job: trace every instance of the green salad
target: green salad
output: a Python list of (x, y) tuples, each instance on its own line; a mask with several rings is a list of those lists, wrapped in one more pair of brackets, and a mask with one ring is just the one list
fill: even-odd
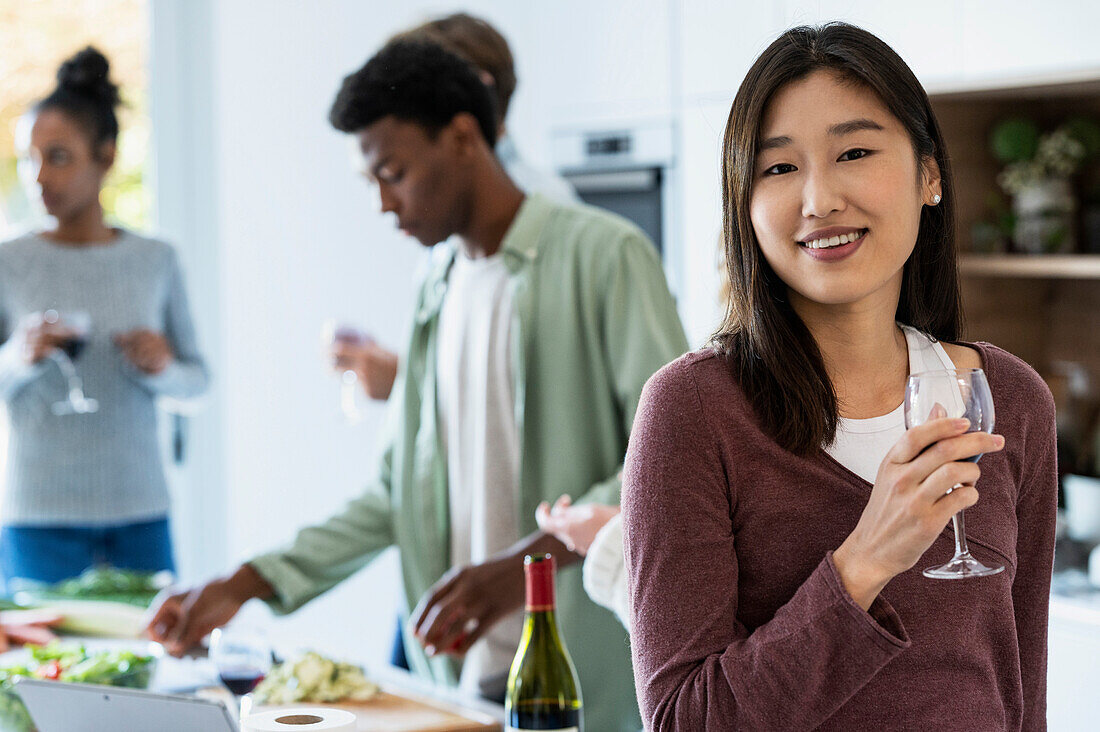
[(347, 700), (356, 701), (366, 701), (378, 693), (379, 687), (366, 678), (361, 668), (351, 664), (334, 661), (314, 652), (308, 652), (299, 658), (285, 662), (275, 667), (257, 687), (252, 694), (253, 700), (257, 705), (274, 704), (288, 704), (300, 702), (314, 702), (323, 703)]
[(155, 656), (138, 654), (128, 650), (106, 650), (90, 652), (83, 646), (57, 641), (42, 647), (28, 646), (29, 657), (21, 662), (0, 664), (0, 732), (27, 732), (34, 730), (34, 726), (14, 687), (15, 678), (26, 677), (72, 682), (100, 684), (133, 688), (147, 688), (156, 662)]
[(159, 591), (170, 583), (171, 575), (165, 572), (153, 573), (119, 569), (107, 565), (88, 569), (77, 577), (67, 579), (52, 585), (37, 585), (25, 588), (24, 592), (30, 600), (73, 599), (96, 600), (120, 602), (147, 608)]

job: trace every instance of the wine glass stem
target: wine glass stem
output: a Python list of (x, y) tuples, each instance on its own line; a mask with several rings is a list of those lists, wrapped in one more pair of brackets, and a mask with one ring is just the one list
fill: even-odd
[(61, 349), (55, 349), (52, 354), (68, 383), (69, 387), (69, 397), (71, 402), (76, 403), (83, 399), (82, 383), (69, 356)]
[(965, 533), (965, 525), (964, 510), (961, 510), (952, 517), (955, 536), (955, 558), (970, 556)]
[(350, 421), (358, 420), (359, 412), (356, 402), (356, 390), (358, 386), (357, 378), (353, 372), (350, 371), (343, 374), (343, 380), (341, 398), (342, 409), (346, 418)]

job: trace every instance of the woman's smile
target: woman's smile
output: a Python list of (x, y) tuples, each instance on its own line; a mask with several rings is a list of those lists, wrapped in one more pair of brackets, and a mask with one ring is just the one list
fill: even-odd
[(797, 242), (805, 254), (817, 261), (828, 262), (836, 261), (846, 258), (857, 251), (864, 241), (869, 230), (865, 228), (839, 227), (832, 227), (813, 232), (804, 239)]

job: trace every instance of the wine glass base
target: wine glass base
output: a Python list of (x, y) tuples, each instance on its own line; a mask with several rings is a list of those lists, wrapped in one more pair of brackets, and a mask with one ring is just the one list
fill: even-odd
[(98, 411), (98, 401), (94, 399), (84, 399), (76, 402), (68, 401), (63, 401), (55, 402), (52, 406), (52, 411), (54, 415), (59, 416), (78, 414), (90, 414)]
[(980, 562), (972, 556), (964, 555), (954, 558), (945, 564), (924, 569), (922, 573), (925, 577), (936, 579), (962, 579), (982, 577), (998, 574), (1004, 570), (1004, 566), (1000, 565), (990, 567)]

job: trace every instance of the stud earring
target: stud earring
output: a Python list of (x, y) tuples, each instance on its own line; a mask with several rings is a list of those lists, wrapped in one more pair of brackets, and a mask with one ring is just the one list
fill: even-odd
[(932, 203), (933, 205), (937, 205), (942, 199), (941, 195), (939, 194), (934, 194), (932, 198)]

